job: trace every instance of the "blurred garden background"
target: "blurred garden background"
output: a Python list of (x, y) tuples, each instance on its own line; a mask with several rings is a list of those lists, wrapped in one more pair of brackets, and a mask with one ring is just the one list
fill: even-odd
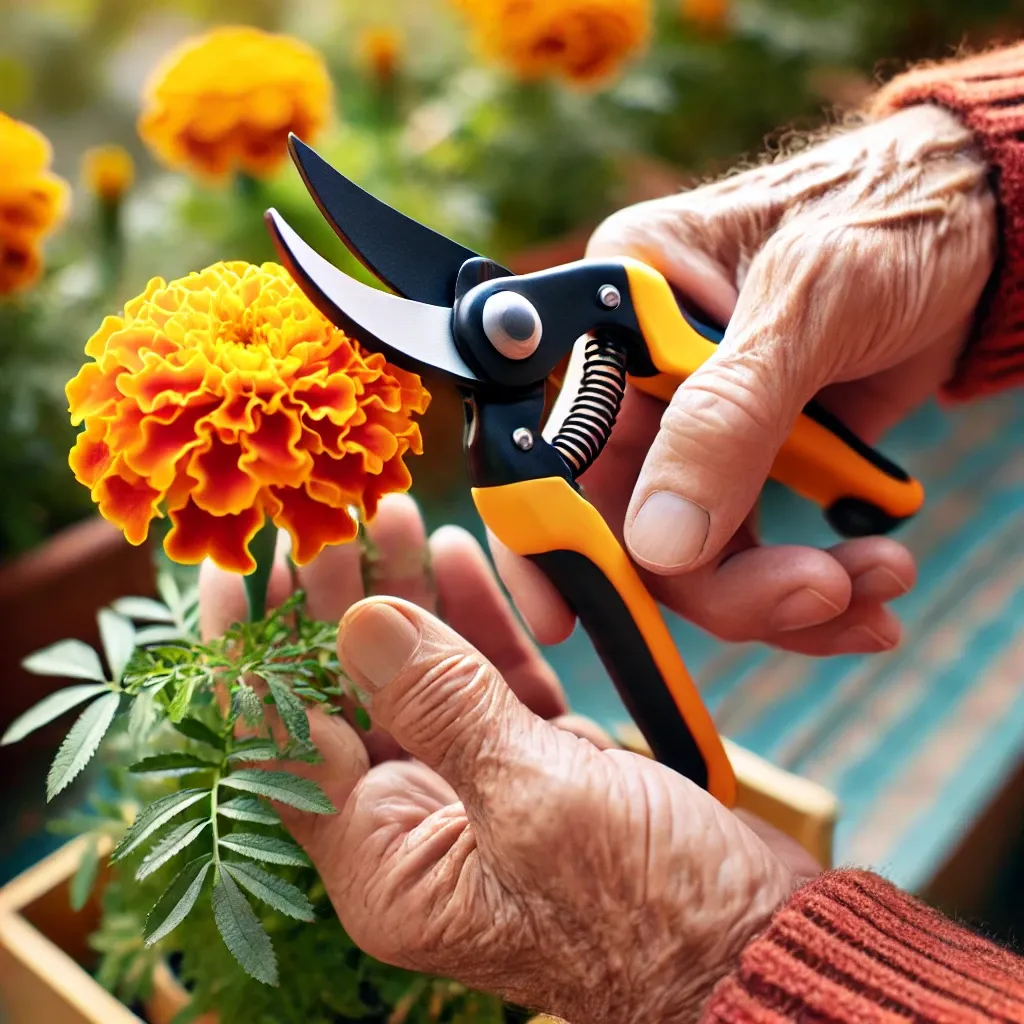
[[(0, 383), (0, 587), (9, 692), (0, 727), (40, 696), (17, 671), (17, 658), (50, 639), (89, 627), (95, 607), (145, 579), (139, 562), (124, 565), (121, 546), (89, 562), (61, 532), (95, 515), (87, 490), (74, 481), (66, 460), (76, 432), (68, 420), (64, 386), (81, 364), (86, 339), (155, 275), (172, 279), (220, 260), (274, 260), (261, 212), (273, 205), (317, 248), (353, 274), (362, 274), (324, 224), (293, 169), (263, 138), (294, 124), (340, 170), (403, 211), (518, 270), (577, 258), (590, 231), (608, 212), (694, 183), (857, 107), (876, 82), (915, 60), (1024, 36), (1024, 3), (1015, 0), (482, 0), (4, 0), (0, 5), (0, 112), (39, 131), (52, 149), (52, 165), (31, 172), (64, 180), (70, 192), (28, 231), (5, 203), (26, 165), (22, 140), (0, 135)], [(768, 652), (726, 650), (679, 624), (684, 653), (703, 673), (714, 705), (749, 747), (833, 785), (854, 812), (840, 835), (840, 854), (888, 864), (889, 846), (856, 844), (884, 792), (905, 791), (885, 750), (899, 744), (902, 772), (929, 742), (928, 728), (954, 720), (972, 678), (954, 670), (940, 715), (926, 678), (886, 749), (861, 739), (870, 767), (857, 769), (833, 756), (854, 707), (891, 692), (892, 678), (908, 687), (907, 663), (850, 659), (825, 667), (770, 661)], [(976, 474), (992, 476), (1002, 442), (1021, 426), (1011, 405), (994, 403), (944, 453), (959, 469), (941, 471), (926, 453), (954, 427), (935, 409), (893, 439), (889, 448), (949, 501), (919, 542), (924, 553), (921, 594), (907, 597), (912, 655), (933, 637), (937, 615), (963, 620), (949, 594), (968, 592), (1021, 536), (1000, 531), (1024, 508), (1019, 470), (986, 504)], [(196, 82), (251, 78), (250, 134), (221, 152), (215, 112), (196, 113), (204, 132), (183, 144), (167, 110), (175, 100), (146, 93), (152, 74), (178, 46), (224, 27), (252, 26), (301, 43), (286, 63), (234, 62), (230, 35), (198, 62)], [(994, 802), (1019, 762), (1024, 719), (1017, 704), (996, 716), (1020, 727), (995, 743), (987, 732), (975, 738), (993, 761), (952, 804), (939, 785), (916, 805), (888, 807), (884, 814), (920, 830), (924, 854), (901, 865), (900, 884), (924, 885), (959, 844), (967, 809)], [(455, 397), (437, 392), (425, 422), (425, 455), (411, 466), (430, 526), (455, 518), (475, 528), (457, 452), (462, 414)], [(2, 763), (13, 793), (1, 825), (5, 878), (32, 855), (42, 831), (40, 773), (25, 757), (52, 755), (44, 729), (35, 748)], [(582, 710), (607, 718), (618, 715), (610, 689), (588, 682), (596, 662), (581, 644), (569, 644), (555, 661)], [(1003, 633), (985, 633), (970, 665), (998, 657), (1024, 617), (1018, 580), (993, 606)], [(775, 529), (809, 536), (805, 512), (777, 495)], [(605, 35), (577, 34), (574, 18), (581, 7), (607, 24)], [(56, 619), (53, 638), (35, 628), (42, 606)], [(981, 535), (1005, 546), (980, 551), (973, 543)], [(889, 722), (880, 706), (867, 723)], [(204, 109), (201, 83), (191, 99)]]

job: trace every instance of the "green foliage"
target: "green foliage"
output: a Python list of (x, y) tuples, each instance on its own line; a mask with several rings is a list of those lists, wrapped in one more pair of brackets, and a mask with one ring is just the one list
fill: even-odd
[[(146, 996), (159, 958), (172, 958), (193, 995), (190, 1013), (215, 1009), (224, 1024), (383, 1020), (396, 1011), (405, 1021), (504, 1021), (506, 1010), (499, 1001), (471, 993), (451, 983), (389, 968), (360, 953), (341, 930), (314, 867), (285, 831), (272, 804), (283, 804), (309, 813), (331, 814), (337, 811), (316, 783), (282, 769), (284, 760), (319, 758), (310, 741), (307, 708), (345, 696), (360, 700), (341, 673), (335, 654), (336, 627), (307, 618), (301, 592), (259, 621), (234, 624), (222, 637), (207, 642), (196, 636), (195, 592), (163, 574), (158, 583), (164, 602), (125, 597), (99, 613), (104, 661), (86, 646), (67, 640), (25, 660), (35, 673), (98, 681), (73, 684), (51, 695), (16, 721), (3, 740), (9, 743), (89, 700), (56, 754), (48, 788), (52, 795), (70, 783), (100, 748), (117, 798), (93, 801), (92, 813), (76, 813), (64, 828), (89, 836), (71, 888), (73, 906), (84, 907), (99, 874), (101, 838), (114, 840), (101, 926), (91, 942), (100, 956), (97, 978), (129, 1004)], [(146, 641), (147, 624), (158, 624), (176, 635)], [(270, 715), (286, 727), (277, 739)]]

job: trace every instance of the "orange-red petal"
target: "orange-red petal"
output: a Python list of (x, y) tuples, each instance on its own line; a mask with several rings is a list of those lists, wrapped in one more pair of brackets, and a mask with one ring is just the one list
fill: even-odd
[(189, 473), (197, 482), (191, 499), (202, 509), (215, 515), (239, 514), (253, 505), (260, 489), (259, 481), (239, 466), (238, 447), (234, 444), (226, 444), (215, 436), (209, 439), (209, 447), (195, 452), (190, 460)]
[(122, 476), (115, 472), (109, 473), (99, 481), (93, 491), (93, 496), (103, 517), (120, 527), (129, 543), (140, 546), (146, 539), (150, 522), (157, 514), (157, 505), (160, 495), (146, 481), (125, 470)]
[(69, 456), (69, 464), (77, 481), (91, 490), (113, 465), (114, 457), (104, 438), (105, 430), (103, 423), (93, 422), (79, 434)]
[(325, 547), (353, 540), (357, 534), (358, 526), (346, 507), (332, 508), (310, 496), (305, 488), (275, 488), (270, 489), (277, 506), (273, 511), (273, 521), (277, 526), (287, 529), (292, 539), (292, 559), (299, 565), (309, 564)]
[(250, 543), (263, 524), (264, 514), (261, 506), (247, 509), (240, 514), (217, 516), (203, 510), (190, 501), (179, 509), (171, 510), (169, 514), (173, 525), (165, 538), (164, 549), (171, 559), (182, 564), (198, 564), (208, 558), (225, 571), (248, 575), (257, 565), (249, 550)]

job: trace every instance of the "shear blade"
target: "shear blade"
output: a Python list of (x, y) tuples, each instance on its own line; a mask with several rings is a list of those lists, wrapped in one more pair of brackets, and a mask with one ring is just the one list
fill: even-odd
[[(291, 155), (308, 190), (323, 215), (339, 238), (359, 261), (393, 291), (406, 298), (435, 305), (452, 305), (457, 277), (464, 262), (480, 258), (478, 254), (423, 225), (371, 195), (339, 172), (292, 133), (288, 138)], [(505, 276), (512, 276), (511, 272), (500, 268)]]
[(408, 370), (427, 376), (442, 376), (461, 386), (476, 386), (481, 381), (465, 363), (456, 349), (451, 328), (452, 311), (450, 307), (417, 302), (376, 290), (349, 277), (313, 250), (273, 208), (264, 216), (282, 262), (310, 300), (328, 319), (369, 349), (381, 352), (387, 359)]

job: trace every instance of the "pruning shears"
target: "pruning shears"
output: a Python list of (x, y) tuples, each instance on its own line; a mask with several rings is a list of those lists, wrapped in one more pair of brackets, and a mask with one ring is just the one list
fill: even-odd
[[(681, 383), (712, 355), (724, 332), (684, 307), (662, 274), (634, 259), (584, 260), (520, 276), (424, 226), (365, 192), (292, 135), (290, 152), (314, 201), (343, 244), (391, 293), (352, 279), (312, 249), (273, 208), (265, 216), (281, 260), (308, 297), (329, 320), (394, 363), (429, 379), (443, 378), (461, 390), (466, 406), (465, 444), (476, 507), (485, 525), (512, 551), (535, 562), (576, 613), (656, 759), (703, 787), (728, 807), (736, 800), (736, 779), (720, 738), (655, 602), (613, 532), (583, 494), (576, 480), (599, 456), (612, 431), (627, 384), (667, 401)], [(885, 532), (917, 512), (923, 502), (922, 486), (814, 403), (805, 410), (774, 465), (772, 477), (821, 507), (834, 528), (846, 537)], [(582, 338), (586, 338), (581, 382), (558, 434), (549, 442), (541, 434), (546, 380)]]

